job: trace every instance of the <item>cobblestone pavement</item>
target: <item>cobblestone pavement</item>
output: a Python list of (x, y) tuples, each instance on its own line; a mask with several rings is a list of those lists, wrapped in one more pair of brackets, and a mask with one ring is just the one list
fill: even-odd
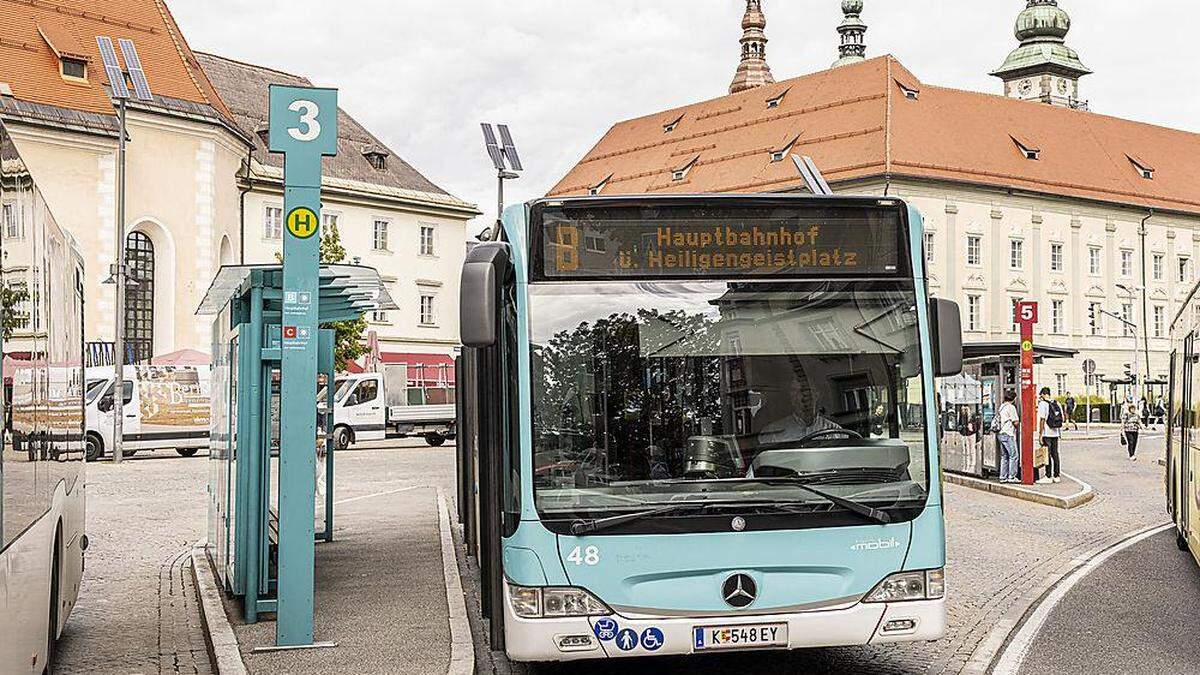
[(1093, 485), (1099, 495), (1090, 503), (1067, 511), (948, 484), (945, 488), (948, 557), (947, 574), (949, 629), (945, 638), (936, 642), (889, 646), (805, 650), (788, 653), (743, 654), (701, 659), (690, 658), (639, 662), (600, 662), (547, 669), (548, 673), (590, 674), (635, 672), (642, 666), (647, 672), (698, 675), (705, 673), (777, 674), (783, 672), (812, 673), (968, 673), (972, 656), (1002, 619), (1027, 607), (1030, 595), (1077, 556), (1090, 551), (1123, 533), (1166, 521), (1161, 467), (1156, 463), (1164, 448), (1162, 436), (1145, 439), (1138, 463), (1128, 461), (1113, 432), (1112, 438), (1086, 441), (1064, 440), (1062, 452), (1065, 471)]
[(172, 451), (162, 451), (129, 458), (118, 467), (106, 462), (87, 465), (87, 530), (90, 542), (79, 602), (68, 621), (60, 644), (56, 673), (212, 673), (207, 655), (188, 558), (191, 544), (204, 536), (207, 468), (206, 457), (180, 458)]

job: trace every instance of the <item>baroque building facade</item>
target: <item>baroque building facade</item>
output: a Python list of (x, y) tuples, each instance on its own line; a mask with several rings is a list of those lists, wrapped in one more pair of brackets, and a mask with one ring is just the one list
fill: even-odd
[[(1065, 42), (1071, 19), (1055, 0), (1029, 0), (1014, 29), (1020, 45), (994, 74), (1004, 80), (1004, 97), (925, 84), (891, 55), (866, 60), (861, 0), (844, 0), (838, 59), (833, 69), (737, 91), (727, 96), (618, 123), (551, 191), (549, 195), (801, 191), (804, 183), (787, 156), (811, 155), (837, 193), (900, 196), (920, 208), (926, 222), (925, 250), (933, 293), (959, 302), (967, 342), (1017, 344), (1012, 305), (1019, 300), (1037, 300), (1041, 316), (1035, 333), (1040, 344), (1079, 351), (1075, 359), (1048, 360), (1036, 368), (1037, 381), (1061, 393), (1084, 391), (1083, 359), (1092, 359), (1107, 385), (1097, 389), (1102, 396), (1133, 394), (1129, 374), (1163, 383), (1168, 372), (1168, 328), (1195, 283), (1195, 265), (1200, 256), (1200, 189), (1192, 178), (1200, 172), (1200, 135), (1087, 112), (1079, 94), (1079, 78), (1089, 73)], [(748, 3), (747, 13), (764, 11), (760, 3)], [(1132, 328), (1111, 315), (1127, 318)]]

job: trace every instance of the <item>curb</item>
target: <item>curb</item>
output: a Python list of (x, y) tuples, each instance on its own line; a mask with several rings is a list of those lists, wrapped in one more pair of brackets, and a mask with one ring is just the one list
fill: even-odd
[(241, 656), (240, 648), (236, 637), (225, 613), (221, 592), (216, 583), (208, 558), (206, 545), (198, 543), (192, 547), (191, 552), (193, 578), (196, 584), (202, 624), (205, 631), (206, 643), (214, 671), (221, 675), (247, 675), (247, 670)]
[(475, 659), (474, 642), (468, 618), (464, 594), (453, 537), (449, 508), (442, 489), (437, 488), (437, 498), (439, 517), (439, 528), (444, 577), (449, 618), (450, 640), (450, 657), (447, 669), (447, 675), (473, 675), (475, 671)]
[(1063, 497), (1038, 492), (1017, 484), (1003, 484), (953, 473), (947, 471), (943, 473), (947, 482), (970, 488), (1063, 509), (1073, 509), (1090, 501), (1096, 496), (1092, 486), (1074, 476), (1064, 473), (1063, 476), (1079, 484), (1082, 488), (1074, 494)]
[(959, 675), (992, 675), (1013, 639), (1050, 593), (1068, 577), (1086, 566), (1091, 561), (1131, 539), (1166, 527), (1166, 525), (1153, 525), (1108, 538), (1100, 545), (1072, 558), (1051, 572), (1022, 596), (1017, 606), (1007, 611), (974, 650), (969, 660), (961, 671)]

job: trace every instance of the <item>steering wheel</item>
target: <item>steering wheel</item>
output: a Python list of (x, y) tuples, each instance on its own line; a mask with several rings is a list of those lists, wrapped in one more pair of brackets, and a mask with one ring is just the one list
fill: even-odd
[(829, 435), (842, 434), (848, 435), (851, 438), (863, 439), (863, 435), (853, 429), (839, 428), (828, 428), (809, 433), (797, 440), (798, 443), (802, 443)]

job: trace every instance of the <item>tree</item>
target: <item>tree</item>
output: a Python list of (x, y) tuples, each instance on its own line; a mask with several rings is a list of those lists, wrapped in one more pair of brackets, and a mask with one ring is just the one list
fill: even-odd
[[(348, 363), (368, 352), (363, 335), (367, 327), (366, 319), (360, 316), (358, 319), (325, 323), (320, 327), (334, 330), (334, 348), (335, 370), (344, 371)], [(340, 234), (335, 223), (322, 230), (319, 245), (319, 263), (324, 264), (335, 264), (345, 262), (346, 251), (340, 240)], [(282, 253), (276, 253), (276, 258), (282, 262)]]
[(10, 339), (13, 335), (14, 329), (27, 327), (28, 323), (28, 316), (20, 308), (21, 304), (29, 299), (29, 294), (23, 286), (2, 286), (0, 290), (0, 329), (5, 340)]

